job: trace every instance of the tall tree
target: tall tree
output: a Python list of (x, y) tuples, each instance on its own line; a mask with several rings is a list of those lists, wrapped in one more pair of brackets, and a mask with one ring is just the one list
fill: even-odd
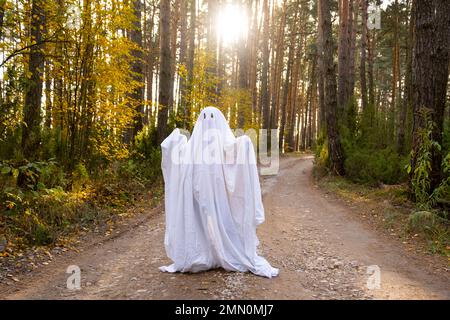
[[(154, 72), (156, 59), (158, 55), (156, 51), (157, 42), (154, 33), (155, 16), (157, 7), (152, 0), (150, 4), (151, 7), (148, 21), (145, 21), (145, 25), (146, 27), (144, 31), (145, 47), (146, 51), (145, 52), (146, 60), (145, 67), (146, 89), (146, 95), (147, 103), (146, 112), (144, 118), (144, 124), (149, 124), (153, 107), (153, 98)], [(146, 4), (146, 1), (143, 3)], [(146, 12), (149, 10), (145, 10)]]
[[(402, 155), (406, 155), (407, 149), (406, 143), (407, 121), (408, 111), (411, 110), (412, 102), (412, 92), (411, 88), (412, 84), (412, 56), (413, 28), (413, 24), (411, 16), (408, 23), (408, 36), (406, 40), (406, 64), (404, 92), (404, 98), (402, 102), (401, 100), (398, 130), (398, 134), (397, 149), (398, 153)], [(412, 14), (413, 7), (409, 5), (410, 1), (408, 0), (407, 7), (411, 7), (410, 11)]]
[[(238, 128), (243, 128), (245, 123), (245, 119), (247, 103), (250, 99), (249, 94), (249, 46), (247, 34), (245, 37), (241, 38), (238, 45), (239, 55), (239, 83), (240, 95), (239, 93), (240, 100), (238, 112)], [(241, 2), (242, 5), (246, 5), (246, 0)]]
[(338, 110), (340, 110), (340, 114), (342, 114), (347, 106), (349, 101), (350, 60), (350, 52), (351, 48), (349, 27), (351, 22), (350, 5), (350, 0), (339, 0), (339, 35), (338, 58)]
[(289, 90), (292, 78), (292, 67), (294, 58), (296, 37), (297, 33), (297, 14), (298, 10), (296, 10), (294, 18), (292, 22), (289, 38), (287, 67), (282, 91), (281, 106), (281, 121), (280, 125), (279, 146), (279, 150), (283, 150), (283, 145), (285, 133), (286, 124), (287, 120), (287, 106), (289, 102)]
[(269, 83), (269, 62), (270, 58), (269, 45), (269, 5), (268, 0), (263, 0), (263, 24), (262, 47), (262, 62), (261, 85), (261, 110), (263, 118), (263, 129), (270, 129), (270, 116)]
[(137, 135), (138, 132), (142, 130), (143, 126), (144, 110), (144, 88), (143, 55), (142, 28), (142, 5), (141, 0), (134, 0), (133, 4), (134, 12), (133, 28), (130, 33), (130, 39), (135, 44), (135, 48), (132, 53), (134, 59), (131, 70), (133, 74), (134, 80), (138, 83), (132, 95), (133, 101), (135, 108), (136, 114), (134, 118), (133, 137)]
[(257, 58), (258, 46), (260, 31), (260, 27), (258, 23), (259, 1), (252, 1), (254, 4), (251, 27), (249, 37), (250, 52), (249, 55), (249, 86), (251, 91), (252, 107), (252, 117), (251, 121), (252, 125), (259, 119), (258, 112), (258, 102), (257, 73), (258, 67)]
[[(323, 71), (325, 70), (323, 64), (323, 49), (322, 44), (323, 46), (322, 32), (317, 32), (317, 36), (316, 43), (317, 47), (318, 63), (318, 93), (319, 115), (319, 128), (325, 128), (325, 118), (326, 112), (324, 102), (324, 75)], [(322, 18), (320, 12), (320, 3), (318, 0), (317, 5), (317, 22), (319, 29), (322, 24)]]
[(374, 70), (375, 38), (375, 33), (368, 30), (368, 34), (367, 38), (368, 42), (367, 55), (367, 63), (368, 71), (367, 69), (368, 85), (368, 100), (369, 104), (371, 107), (375, 107), (375, 89), (374, 74)]
[(361, 95), (362, 107), (363, 111), (367, 110), (368, 104), (367, 88), (366, 73), (366, 62), (367, 40), (367, 35), (368, 5), (368, 0), (361, 0), (361, 11), (362, 15), (361, 30), (361, 46), (360, 51), (361, 49), (360, 60), (360, 81)]
[(180, 19), (180, 0), (175, 0), (173, 3), (173, 9), (171, 12), (171, 35), (170, 39), (171, 59), (171, 70), (170, 72), (171, 76), (169, 92), (169, 105), (170, 107), (169, 112), (172, 112), (175, 107), (175, 95), (174, 97), (176, 86), (175, 88), (176, 83), (175, 72), (176, 74), (177, 54), (177, 47), (178, 31), (178, 27)]
[(283, 0), (282, 5), (281, 16), (280, 21), (276, 35), (276, 41), (273, 52), (275, 57), (273, 65), (272, 79), (271, 102), (271, 128), (278, 128), (279, 103), (280, 101), (280, 89), (282, 77), (284, 57), (284, 47), (285, 29), (286, 19), (287, 1)]
[(400, 56), (399, 33), (399, 7), (398, 0), (395, 0), (393, 6), (394, 18), (393, 16), (394, 22), (394, 27), (393, 25), (394, 32), (394, 36), (392, 54), (393, 58), (392, 67), (392, 80), (391, 101), (391, 108), (393, 113), (395, 109), (396, 111), (397, 103), (398, 87), (400, 75)]
[[(188, 93), (186, 94), (191, 94), (193, 90), (194, 69), (194, 65), (196, 42), (196, 32), (197, 28), (196, 19), (196, 0), (190, 0), (190, 8), (189, 31), (189, 40), (188, 51), (187, 66), (188, 88)], [(190, 126), (190, 119), (191, 115), (189, 106), (184, 109), (184, 127)], [(191, 103), (192, 106), (192, 100)]]
[(344, 166), (344, 157), (339, 134), (337, 122), (337, 109), (336, 86), (336, 77), (335, 68), (333, 60), (333, 44), (330, 7), (330, 0), (319, 0), (321, 23), (319, 30), (322, 34), (323, 43), (321, 47), (323, 48), (323, 61), (325, 80), (324, 105), (327, 111), (326, 121), (327, 125), (328, 151), (331, 169), (335, 173), (342, 175), (345, 173)]
[(45, 1), (39, 0), (33, 0), (31, 4), (31, 45), (28, 69), (29, 77), (27, 85), (27, 89), (25, 94), (24, 115), (22, 130), (22, 150), (24, 158), (32, 160), (37, 157), (39, 147), (41, 142), (40, 125), (42, 117), (41, 112), (41, 104), (43, 84), (42, 77), (43, 73), (44, 59), (42, 40), (42, 32), (45, 26), (45, 15), (44, 11)]
[[(445, 108), (449, 70), (450, 21), (448, 13), (450, 9), (450, 2), (446, 0), (422, 0), (415, 2), (414, 19), (415, 42), (414, 46), (413, 69), (413, 109), (414, 113), (413, 132), (413, 140), (412, 173), (415, 169), (417, 164), (417, 154), (421, 146), (420, 130), (426, 125), (420, 111), (423, 107), (431, 111), (431, 118), (434, 124), (432, 132), (432, 139), (442, 145), (443, 116)], [(441, 167), (442, 153), (436, 148), (432, 149), (430, 192), (434, 190), (441, 180)]]
[[(217, 39), (216, 24), (215, 22), (217, 18), (218, 0), (207, 0), (207, 9), (208, 7), (207, 16), (207, 48), (206, 48), (208, 56), (207, 74), (210, 82), (214, 82), (217, 75)], [(217, 86), (208, 86), (209, 96), (208, 100), (212, 103), (217, 103)]]
[(171, 15), (170, 8), (170, 0), (161, 0), (160, 3), (160, 66), (159, 89), (159, 97), (158, 101), (159, 105), (158, 114), (158, 122), (157, 139), (160, 144), (164, 140), (167, 134), (167, 124), (170, 98), (171, 78), (171, 53), (170, 46), (171, 34), (170, 19)]
[[(188, 20), (189, 0), (180, 0), (180, 58), (179, 56), (180, 65), (182, 65), (185, 70), (187, 63), (188, 37)], [(186, 74), (180, 74), (180, 82), (179, 86), (180, 96), (180, 104), (178, 110), (178, 114), (182, 119), (184, 116), (185, 110), (187, 106), (186, 103), (187, 86), (186, 85), (187, 79)]]

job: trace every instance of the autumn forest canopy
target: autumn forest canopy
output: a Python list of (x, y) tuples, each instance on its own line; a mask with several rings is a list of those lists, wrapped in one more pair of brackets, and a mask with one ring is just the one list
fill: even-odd
[(317, 175), (340, 175), (353, 182), (372, 186), (404, 184), (410, 200), (422, 209), (434, 212), (444, 220), (450, 203), (450, 106), (448, 102), (448, 85), (450, 38), (450, 2), (446, 0), (397, 0), (383, 1), (361, 0), (149, 0), (0, 0), (0, 234), (14, 234), (25, 242), (49, 244), (76, 222), (87, 223), (104, 214), (108, 215), (135, 198), (143, 190), (153, 190), (155, 199), (159, 196), (161, 183), (159, 143), (176, 127), (191, 130), (201, 109), (211, 105), (221, 109), (233, 129), (276, 129), (277, 141), (269, 141), (285, 153), (314, 151)]

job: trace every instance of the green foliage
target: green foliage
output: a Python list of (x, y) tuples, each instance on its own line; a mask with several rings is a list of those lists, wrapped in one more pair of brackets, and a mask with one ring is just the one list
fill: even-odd
[[(347, 178), (352, 181), (357, 183), (375, 185), (380, 183), (387, 184), (396, 184), (406, 180), (407, 175), (404, 169), (408, 159), (398, 154), (393, 141), (384, 138), (383, 128), (386, 124), (386, 120), (377, 114), (373, 106), (369, 106), (359, 117), (356, 111), (356, 103), (353, 98), (352, 101), (348, 107), (344, 123), (340, 124), (341, 143), (342, 143), (346, 159), (344, 164)], [(316, 166), (324, 168), (328, 166), (328, 147), (324, 130), (319, 136), (317, 140), (315, 149), (316, 159)]]
[(425, 231), (429, 231), (433, 228), (435, 228), (441, 218), (437, 216), (434, 212), (428, 211), (417, 211), (415, 212), (409, 216), (409, 227), (411, 232)]
[(430, 205), (435, 206), (438, 201), (443, 201), (450, 204), (450, 153), (449, 151), (442, 161), (442, 166), (443, 178), (439, 185), (434, 189), (430, 197)]
[[(94, 168), (92, 174), (85, 163), (79, 162), (70, 172), (54, 160), (32, 162), (11, 160), (7, 161), (0, 161), (0, 226), (4, 226), (7, 235), (13, 235), (19, 242), (31, 244), (44, 245), (56, 241), (60, 236), (76, 229), (80, 225), (99, 221), (110, 215), (111, 209), (131, 204), (138, 194), (145, 190), (159, 190), (161, 185), (161, 153), (155, 142), (156, 128), (146, 127), (138, 134), (130, 155), (127, 159), (107, 162), (101, 167)], [(22, 188), (18, 187), (17, 182), (20, 175), (27, 181)]]
[(443, 179), (439, 185), (434, 190), (430, 190), (431, 179), (430, 174), (432, 167), (432, 152), (441, 152), (441, 145), (432, 139), (432, 133), (434, 125), (433, 121), (431, 119), (431, 115), (429, 109), (421, 109), (420, 114), (425, 125), (417, 132), (418, 145), (419, 147), (415, 155), (415, 164), (414, 171), (411, 172), (412, 168), (410, 164), (407, 169), (411, 176), (411, 190), (417, 204), (420, 208), (427, 209), (435, 207), (439, 199), (448, 198), (450, 193), (450, 152), (445, 156), (442, 162)]
[(380, 150), (367, 149), (367, 148), (347, 150), (347, 156), (345, 162), (345, 169), (348, 177), (351, 181), (359, 183), (366, 183), (374, 185), (378, 183), (393, 184), (406, 180), (406, 174), (404, 170), (406, 160), (399, 156), (392, 147), (388, 147)]
[[(440, 147), (432, 138), (433, 122), (431, 121), (431, 117), (429, 113), (426, 109), (422, 109), (421, 112), (425, 126), (418, 131), (418, 141), (419, 148), (415, 156), (416, 160), (414, 169), (411, 180), (412, 192), (417, 203), (422, 206), (427, 207), (430, 201), (430, 172), (432, 164), (432, 151), (433, 147), (440, 148)], [(411, 173), (412, 167), (408, 165), (408, 173)]]
[(156, 142), (156, 128), (147, 126), (136, 136), (135, 140), (134, 151), (132, 161), (136, 163), (138, 169), (135, 174), (141, 179), (143, 183), (152, 183), (156, 180), (162, 178), (161, 165), (161, 152)]
[(357, 124), (358, 118), (357, 105), (356, 98), (352, 96), (346, 109), (346, 111), (347, 111), (345, 116), (346, 122), (346, 126), (345, 126), (348, 130), (350, 135), (354, 136), (356, 134), (357, 130)]
[[(236, 88), (226, 88), (222, 90), (217, 106), (225, 115), (229, 112), (230, 116), (228, 121), (231, 128), (238, 128), (246, 130), (251, 128), (255, 129), (259, 128), (257, 124), (252, 124), (252, 101), (251, 94), (249, 90), (240, 89)], [(243, 125), (239, 125), (239, 117), (242, 117)]]
[(412, 233), (419, 233), (424, 234), (428, 242), (431, 252), (435, 253), (448, 254), (448, 247), (450, 244), (449, 224), (447, 219), (439, 216), (435, 211), (421, 210), (420, 211), (416, 211), (409, 216), (407, 230)]
[(315, 152), (315, 160), (316, 168), (322, 175), (327, 169), (329, 164), (328, 147), (328, 142), (325, 130), (322, 130), (317, 138), (314, 150)]
[[(195, 54), (195, 60), (193, 73), (193, 77), (187, 84), (190, 90), (187, 91), (184, 96), (185, 101), (190, 107), (191, 113), (190, 118), (185, 120), (189, 123), (193, 123), (195, 120), (195, 116), (206, 106), (213, 105), (217, 98), (216, 89), (219, 83), (219, 78), (213, 73), (207, 71), (215, 67), (214, 62), (214, 56), (202, 49), (198, 49)], [(182, 68), (180, 71), (186, 73)]]
[(450, 119), (446, 119), (444, 123), (443, 134), (442, 150), (444, 154), (450, 152)]
[(78, 163), (75, 167), (73, 172), (72, 175), (72, 186), (73, 190), (79, 191), (80, 190), (89, 182), (89, 174), (84, 164), (82, 163)]

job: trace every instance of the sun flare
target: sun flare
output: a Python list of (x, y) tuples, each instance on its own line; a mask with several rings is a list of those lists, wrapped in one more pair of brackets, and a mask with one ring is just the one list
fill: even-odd
[(245, 8), (241, 6), (233, 4), (228, 4), (220, 10), (218, 14), (217, 27), (218, 35), (221, 41), (225, 44), (230, 44), (235, 43), (242, 39), (246, 37), (248, 29), (248, 20)]

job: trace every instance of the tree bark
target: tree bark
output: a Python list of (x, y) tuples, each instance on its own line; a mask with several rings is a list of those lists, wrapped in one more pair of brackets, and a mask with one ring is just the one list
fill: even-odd
[(286, 13), (286, 0), (283, 0), (281, 15), (281, 20), (278, 29), (276, 37), (276, 46), (274, 49), (276, 54), (274, 63), (273, 74), (272, 73), (273, 85), (271, 95), (271, 128), (278, 128), (278, 123), (280, 95), (280, 88), (281, 84), (283, 67), (284, 57), (284, 41), (285, 35)]
[(360, 71), (360, 81), (361, 93), (362, 109), (364, 113), (367, 110), (368, 106), (367, 85), (366, 78), (366, 61), (367, 39), (367, 29), (368, 11), (367, 13), (368, 7), (368, 0), (361, 0), (361, 11), (362, 15), (361, 32), (361, 40)]
[(138, 132), (142, 130), (143, 126), (144, 110), (144, 89), (145, 85), (144, 81), (143, 62), (142, 28), (141, 24), (142, 14), (142, 9), (141, 0), (134, 0), (133, 4), (134, 8), (134, 15), (133, 28), (130, 33), (131, 41), (138, 47), (132, 53), (134, 60), (131, 66), (134, 80), (138, 83), (138, 87), (133, 91), (132, 96), (133, 102), (135, 106), (135, 111), (136, 113), (134, 118), (133, 133), (133, 138), (136, 136)]
[(257, 63), (258, 53), (258, 46), (260, 30), (260, 26), (258, 24), (258, 17), (259, 1), (254, 1), (254, 13), (249, 37), (251, 38), (249, 42), (251, 46), (249, 68), (249, 78), (250, 85), (252, 104), (252, 126), (258, 119), (258, 101), (257, 78), (257, 73), (258, 67)]
[[(41, 104), (43, 85), (42, 79), (44, 63), (43, 45), (36, 45), (31, 48), (29, 61), (28, 70), (30, 76), (28, 80), (28, 87), (25, 94), (24, 115), (24, 123), (22, 126), (22, 150), (24, 158), (30, 160), (34, 160), (38, 155), (38, 151), (41, 142), (40, 125), (42, 119), (41, 110)], [(40, 0), (33, 0), (31, 6), (31, 41), (39, 44), (42, 40), (42, 31), (45, 25), (44, 1)]]
[(262, 61), (261, 86), (261, 106), (263, 117), (263, 129), (270, 129), (270, 112), (269, 89), (269, 58), (270, 60), (269, 51), (268, 39), (269, 33), (269, 7), (268, 0), (263, 0), (263, 13), (264, 17), (263, 24), (263, 29), (262, 52)]
[(412, 92), (411, 88), (412, 84), (412, 56), (413, 26), (413, 22), (412, 18), (413, 10), (413, 6), (411, 6), (409, 23), (408, 24), (408, 36), (406, 39), (406, 68), (405, 77), (404, 98), (401, 102), (400, 116), (399, 119), (398, 134), (397, 149), (398, 153), (402, 155), (406, 155), (407, 151), (406, 141), (407, 119), (408, 111), (411, 110), (412, 102)]
[(295, 42), (297, 29), (296, 27), (297, 23), (297, 19), (294, 19), (294, 24), (291, 31), (290, 38), (288, 53), (287, 69), (286, 71), (285, 80), (283, 86), (282, 98), (281, 103), (281, 118), (279, 140), (279, 150), (283, 151), (284, 134), (285, 132), (287, 116), (287, 106), (289, 102), (288, 99), (289, 89), (289, 85), (292, 79), (291, 77), (292, 71), (291, 72), (292, 67), (295, 49)]
[[(414, 19), (414, 24), (415, 38), (413, 64), (413, 109), (414, 113), (413, 132), (413, 145), (412, 168), (413, 173), (416, 167), (417, 155), (421, 142), (419, 132), (425, 125), (424, 120), (419, 113), (420, 109), (425, 108), (431, 110), (431, 117), (434, 124), (432, 135), (432, 139), (442, 145), (443, 118), (446, 101), (447, 87), (449, 68), (449, 53), (450, 33), (449, 35), (450, 21), (448, 13), (450, 10), (450, 2), (446, 0), (423, 0), (415, 2)], [(437, 148), (433, 148), (432, 153), (432, 159), (430, 177), (430, 193), (440, 184), (442, 174), (441, 169), (442, 154)]]
[(171, 32), (170, 19), (171, 15), (170, 10), (170, 0), (161, 0), (160, 3), (160, 65), (159, 88), (159, 104), (157, 138), (159, 144), (167, 137), (167, 124), (170, 98), (171, 76), (171, 61), (170, 38)]
[(324, 55), (323, 58), (325, 70), (325, 107), (327, 111), (327, 125), (328, 149), (331, 171), (343, 176), (345, 174), (344, 165), (344, 158), (337, 123), (336, 77), (335, 68), (333, 61), (333, 44), (331, 20), (330, 5), (330, 0), (319, 0), (320, 4), (321, 23), (319, 31), (323, 33), (322, 34)]
[(391, 112), (395, 112), (397, 105), (397, 88), (399, 76), (399, 72), (398, 68), (399, 64), (399, 41), (398, 36), (399, 30), (399, 16), (398, 1), (396, 0), (394, 3), (394, 37), (393, 50), (392, 57), (393, 55), (392, 70), (392, 79), (391, 102)]
[(169, 113), (175, 110), (176, 99), (175, 92), (177, 88), (175, 87), (176, 83), (175, 82), (175, 78), (177, 59), (177, 43), (178, 23), (180, 19), (180, 12), (179, 8), (180, 4), (179, 0), (174, 0), (174, 7), (171, 13), (171, 35), (170, 39), (171, 59), (171, 65), (170, 74), (171, 76), (169, 92)]
[(365, 1), (363, 0), (351, 0), (350, 3), (349, 22), (349, 26), (348, 30), (350, 42), (349, 53), (349, 77), (347, 85), (349, 87), (347, 88), (349, 99), (351, 99), (354, 95), (355, 79), (356, 51), (356, 41), (358, 22), (358, 5), (359, 1)]
[(147, 105), (145, 114), (144, 119), (144, 124), (147, 125), (151, 122), (151, 118), (153, 105), (153, 83), (155, 59), (157, 56), (155, 52), (156, 44), (154, 37), (154, 25), (156, 9), (156, 5), (151, 1), (151, 14), (149, 20), (145, 22), (147, 26), (145, 29), (144, 35), (146, 51), (146, 63), (145, 67), (146, 87), (146, 95)]
[[(238, 114), (238, 128), (244, 128), (246, 111), (248, 99), (250, 97), (249, 86), (249, 46), (248, 37), (245, 37), (245, 39), (240, 39), (239, 48), (239, 84), (240, 94)], [(247, 1), (243, 1), (242, 4), (245, 5)]]
[[(187, 90), (186, 95), (190, 95), (193, 89), (194, 69), (195, 50), (196, 28), (196, 0), (190, 0), (190, 4), (189, 37), (188, 55), (187, 62), (187, 67), (188, 79)], [(190, 122), (191, 114), (192, 102), (193, 101), (189, 100), (191, 104), (186, 106), (184, 114), (184, 127), (186, 128), (187, 125), (190, 125), (191, 121)]]
[[(316, 39), (318, 54), (318, 93), (319, 115), (319, 129), (325, 128), (326, 118), (326, 112), (324, 102), (324, 77), (325, 69), (323, 63), (323, 49), (322, 44), (323, 46), (322, 32), (317, 32), (317, 41)], [(319, 29), (322, 24), (322, 18), (320, 12), (320, 0), (317, 3), (317, 18)]]
[(367, 73), (369, 85), (368, 88), (368, 101), (369, 105), (373, 108), (375, 108), (375, 94), (374, 73), (374, 62), (375, 40), (375, 34), (372, 32), (368, 31), (368, 52), (367, 50), (368, 58), (367, 64), (368, 68)]
[(348, 83), (350, 75), (350, 60), (349, 62), (350, 54), (350, 46), (349, 27), (350, 13), (349, 0), (339, 0), (339, 35), (338, 58), (338, 110), (339, 110), (338, 114), (342, 115), (347, 107), (349, 99), (348, 92)]
[[(188, 0), (181, 0), (180, 3), (180, 56), (179, 58), (180, 64), (186, 68), (187, 67), (188, 29), (187, 21), (188, 11)], [(187, 79), (187, 75), (180, 75), (179, 92), (180, 90), (180, 104), (178, 108), (178, 115), (183, 117), (185, 113), (186, 103), (186, 91), (187, 87), (186, 85)]]

